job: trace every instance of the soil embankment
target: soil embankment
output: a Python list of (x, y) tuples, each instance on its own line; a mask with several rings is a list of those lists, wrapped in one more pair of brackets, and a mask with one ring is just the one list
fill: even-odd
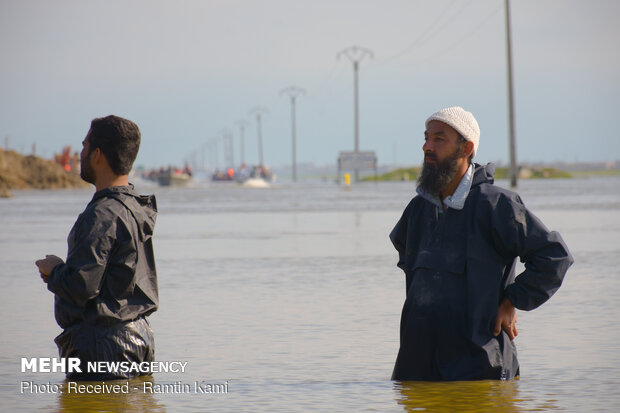
[(11, 150), (7, 151), (0, 149), (0, 197), (11, 197), (10, 190), (17, 189), (53, 189), (76, 188), (86, 187), (89, 185), (82, 180), (77, 172), (67, 172), (58, 164), (51, 161), (40, 158), (33, 155), (25, 156)]

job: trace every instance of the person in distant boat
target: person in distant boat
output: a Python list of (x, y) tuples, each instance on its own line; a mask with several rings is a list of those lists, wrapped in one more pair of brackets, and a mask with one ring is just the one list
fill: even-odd
[(138, 126), (131, 121), (112, 115), (92, 120), (89, 132), (82, 143), (80, 176), (87, 182), (95, 185), (96, 191), (92, 199), (75, 223), (68, 237), (68, 254), (66, 262), (53, 254), (35, 262), (49, 290), (55, 294), (55, 315), (57, 323), (64, 330), (55, 340), (62, 358), (74, 357), (80, 359), (82, 373), (68, 372), (67, 378), (77, 380), (101, 380), (131, 377), (142, 373), (134, 371), (125, 372), (87, 373), (87, 362), (106, 361), (137, 363), (154, 360), (154, 340), (152, 331), (146, 317), (158, 308), (158, 287), (152, 239), (157, 211), (155, 196), (139, 196), (127, 179), (139, 149), (141, 136)]
[[(514, 339), (518, 333), (516, 326), (517, 317), (515, 309), (532, 310), (544, 303), (558, 290), (573, 259), (560, 235), (550, 231), (525, 206), (516, 193), (493, 185), (494, 166), (472, 163), (479, 145), (480, 129), (474, 116), (460, 107), (451, 107), (436, 112), (426, 120), (423, 169), (418, 180), (417, 194), (408, 205), (389, 236), (399, 255), (398, 266), (404, 271), (406, 280), (406, 299), (402, 310), (400, 332), (400, 347), (392, 376), (392, 380), (451, 380), (512, 379), (520, 374)], [(517, 256), (525, 263), (525, 270), (515, 278), (515, 265)]]

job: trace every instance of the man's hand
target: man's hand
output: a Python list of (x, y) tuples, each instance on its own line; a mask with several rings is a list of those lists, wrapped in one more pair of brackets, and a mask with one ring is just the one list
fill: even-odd
[(515, 309), (513, 305), (508, 298), (504, 298), (499, 307), (498, 310), (495, 327), (493, 333), (497, 337), (500, 333), (502, 328), (506, 331), (511, 341), (519, 334), (516, 327), (517, 319), (517, 314)]
[(59, 264), (63, 264), (65, 262), (57, 256), (53, 255), (46, 255), (45, 259), (37, 260), (35, 263), (39, 269), (40, 275), (44, 282), (47, 283), (49, 275), (55, 266)]

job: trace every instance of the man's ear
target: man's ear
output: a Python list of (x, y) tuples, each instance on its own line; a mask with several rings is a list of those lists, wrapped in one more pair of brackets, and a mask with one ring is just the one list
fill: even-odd
[(469, 158), (473, 152), (474, 147), (474, 143), (471, 141), (465, 141), (465, 151), (464, 153), (466, 158)]
[(96, 148), (91, 151), (91, 155), (89, 155), (93, 157), (91, 162), (100, 162), (104, 157), (104, 156), (100, 148)]

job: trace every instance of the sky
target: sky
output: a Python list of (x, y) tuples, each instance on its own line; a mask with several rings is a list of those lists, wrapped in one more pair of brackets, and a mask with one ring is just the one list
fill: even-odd
[[(50, 157), (67, 144), (78, 150), (93, 118), (114, 114), (135, 121), (142, 131), (142, 143), (136, 164), (150, 168), (192, 161), (198, 165), (224, 166), (222, 135), (232, 133), (235, 164), (242, 159), (239, 121), (245, 120), (243, 160), (251, 164), (258, 162), (258, 127), (252, 108), (265, 107), (261, 125), (265, 163), (272, 166), (291, 165), (291, 101), (281, 90), (293, 85), (306, 91), (296, 99), (297, 163), (335, 164), (339, 152), (354, 149), (354, 88), (352, 62), (337, 53), (355, 45), (372, 51), (359, 63), (359, 149), (376, 151), (380, 164), (420, 165), (425, 118), (443, 107), (460, 106), (473, 113), (482, 129), (477, 162), (508, 162), (508, 120), (504, 0), (273, 0), (105, 0), (0, 0), (0, 146), (30, 154), (35, 143), (38, 156)], [(569, 162), (612, 161), (620, 159), (620, 2), (613, 0), (511, 0), (510, 5), (512, 30), (517, 159), (521, 162)]]

